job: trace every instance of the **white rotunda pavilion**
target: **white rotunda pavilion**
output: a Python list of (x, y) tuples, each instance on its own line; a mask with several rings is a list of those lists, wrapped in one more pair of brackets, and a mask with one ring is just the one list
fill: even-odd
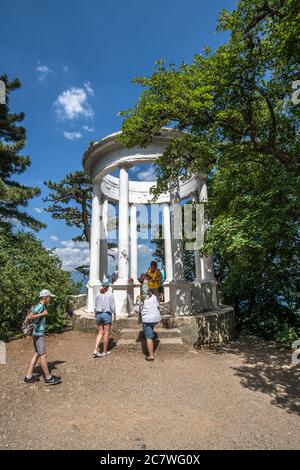
[[(108, 203), (112, 201), (119, 204), (118, 219), (118, 280), (113, 286), (118, 318), (126, 317), (133, 312), (135, 297), (139, 289), (138, 276), (138, 259), (137, 204), (153, 204), (150, 190), (157, 182), (129, 181), (128, 170), (135, 165), (155, 163), (158, 157), (164, 152), (170, 141), (178, 132), (172, 129), (162, 128), (159, 134), (153, 136), (149, 145), (145, 148), (135, 147), (128, 149), (117, 140), (118, 132), (110, 135), (90, 146), (83, 156), (83, 165), (86, 172), (91, 177), (93, 187), (90, 252), (90, 269), (86, 312), (89, 316), (94, 310), (94, 299), (103, 278), (107, 274), (108, 258), (107, 237)], [(211, 258), (200, 256), (199, 250), (195, 250), (195, 281), (187, 282), (184, 275), (184, 258), (183, 239), (174, 235), (178, 229), (176, 225), (175, 208), (183, 200), (190, 198), (201, 203), (207, 199), (206, 175), (195, 175), (183, 182), (170, 181), (168, 192), (160, 195), (154, 202), (160, 206), (162, 214), (166, 277), (164, 285), (165, 301), (169, 303), (169, 313), (176, 316), (184, 316), (218, 309), (218, 299)], [(110, 175), (118, 169), (119, 177)], [(200, 229), (204, 231), (204, 220)], [(133, 278), (133, 283), (128, 281)]]

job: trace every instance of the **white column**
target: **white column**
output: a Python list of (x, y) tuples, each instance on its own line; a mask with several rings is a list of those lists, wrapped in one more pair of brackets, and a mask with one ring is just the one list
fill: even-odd
[[(201, 265), (200, 254), (198, 249), (195, 249), (194, 251), (195, 265), (195, 281), (198, 282), (201, 280)], [(192, 198), (194, 203), (197, 204), (199, 201), (199, 196), (198, 194), (194, 194)]]
[(101, 218), (101, 234), (100, 239), (101, 237), (100, 250), (100, 281), (102, 281), (104, 276), (107, 278), (108, 276), (108, 242), (107, 237), (108, 209), (108, 200), (106, 197), (102, 197)]
[(124, 166), (120, 167), (119, 180), (119, 240), (118, 271), (119, 277), (117, 283), (120, 284), (127, 284), (129, 275), (129, 217), (128, 208), (129, 192), (128, 169)]
[(135, 204), (131, 204), (130, 207), (130, 276), (135, 282), (137, 279), (138, 275), (137, 252), (137, 209)]
[(201, 261), (200, 257), (199, 250), (195, 250), (195, 281), (198, 282), (200, 281), (202, 276), (201, 273)]
[(100, 184), (98, 183), (93, 183), (92, 206), (91, 230), (90, 249), (90, 269), (88, 287), (88, 299), (87, 308), (88, 312), (94, 312), (94, 299), (96, 292), (99, 287), (100, 283), (99, 277), (100, 275), (99, 271), (100, 259), (100, 231), (101, 199)]
[(119, 224), (118, 229), (119, 237), (118, 270), (118, 278), (113, 286), (113, 290), (115, 299), (117, 316), (118, 318), (127, 316), (129, 311), (132, 311), (133, 307), (133, 286), (128, 286), (129, 268), (129, 208), (128, 204), (129, 198), (129, 191), (128, 170), (125, 165), (120, 167), (119, 178), (119, 218), (118, 222)]
[[(133, 295), (133, 302), (135, 305), (137, 297), (140, 295), (140, 284), (138, 280), (138, 255), (137, 232), (137, 208), (135, 204), (130, 205), (130, 277), (134, 280)], [(134, 309), (134, 305), (129, 305), (131, 311), (135, 310)], [(130, 299), (132, 299), (132, 292), (129, 296), (129, 304), (130, 304)]]
[(185, 279), (184, 272), (184, 253), (182, 233), (182, 224), (180, 200), (179, 191), (179, 183), (178, 179), (171, 182), (170, 187), (170, 203), (172, 243), (173, 265), (173, 277), (174, 281), (183, 280)]
[(165, 259), (164, 259), (166, 274), (166, 281), (169, 282), (173, 280), (173, 270), (172, 247), (171, 229), (170, 214), (170, 207), (168, 203), (162, 204), (163, 222), (163, 227), (164, 249), (164, 253)]
[[(210, 280), (214, 280), (213, 259), (211, 255), (209, 256), (201, 256), (200, 258), (201, 272), (201, 280), (204, 281)], [(207, 202), (208, 199), (207, 184), (204, 182), (200, 188), (199, 193), (199, 202)]]
[(191, 312), (191, 284), (185, 280), (184, 271), (184, 243), (182, 235), (182, 208), (180, 205), (179, 180), (171, 181), (170, 188), (171, 216), (171, 230), (172, 244), (173, 266), (173, 279), (170, 285), (170, 309), (172, 314), (177, 315), (189, 315)]
[(166, 275), (166, 279), (164, 283), (164, 301), (169, 303), (170, 299), (170, 283), (173, 279), (173, 269), (172, 246), (171, 228), (170, 213), (170, 207), (168, 203), (162, 204), (163, 224), (164, 251), (164, 262)]

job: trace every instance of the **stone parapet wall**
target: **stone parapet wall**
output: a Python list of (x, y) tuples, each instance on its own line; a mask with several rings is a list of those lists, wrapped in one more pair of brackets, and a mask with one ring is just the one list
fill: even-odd
[[(232, 307), (222, 306), (212, 311), (204, 313), (186, 316), (175, 316), (169, 315), (163, 316), (161, 323), (161, 327), (169, 329), (178, 328), (180, 331), (183, 343), (196, 347), (229, 341), (236, 337), (235, 318), (235, 314)], [(87, 315), (82, 308), (73, 314), (73, 329), (85, 332), (96, 332), (96, 326), (95, 317), (92, 313)], [(118, 318), (113, 324), (112, 332), (117, 334), (120, 329), (125, 328), (131, 328), (137, 325), (137, 317)]]
[(70, 296), (71, 301), (72, 303), (72, 307), (74, 311), (86, 307), (87, 298), (87, 294), (80, 294), (78, 295)]
[(208, 281), (203, 281), (191, 283), (191, 313), (199, 313), (208, 312), (218, 308), (218, 293), (217, 284), (215, 280)]
[(179, 328), (181, 332), (181, 336), (184, 343), (197, 347), (203, 345), (225, 342), (233, 339), (236, 337), (235, 316), (233, 308), (223, 306), (210, 312), (186, 316), (169, 317), (169, 318), (163, 320), (163, 326), (167, 328)]

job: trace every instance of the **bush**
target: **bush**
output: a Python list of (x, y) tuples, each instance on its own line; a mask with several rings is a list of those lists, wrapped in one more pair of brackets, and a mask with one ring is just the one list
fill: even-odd
[(244, 315), (240, 310), (240, 315), (237, 317), (238, 319), (241, 330), (248, 334), (253, 334), (264, 338), (268, 340), (273, 340), (277, 342), (289, 345), (294, 341), (300, 338), (300, 317), (295, 311), (287, 307), (278, 304), (274, 306), (263, 304), (260, 309), (258, 305), (254, 307), (251, 314), (247, 315), (246, 305)]
[(20, 326), (28, 308), (38, 302), (38, 295), (39, 291), (46, 288), (51, 290), (56, 295), (49, 308), (49, 315), (47, 319), (47, 333), (62, 332), (67, 323), (67, 313), (70, 306), (69, 296), (79, 294), (79, 286), (74, 284), (69, 273), (62, 270), (59, 258), (54, 255), (52, 251), (46, 249), (42, 244), (33, 234), (21, 231), (15, 234), (0, 229), (0, 263), (1, 267), (0, 286), (0, 339), (6, 341), (20, 333)]

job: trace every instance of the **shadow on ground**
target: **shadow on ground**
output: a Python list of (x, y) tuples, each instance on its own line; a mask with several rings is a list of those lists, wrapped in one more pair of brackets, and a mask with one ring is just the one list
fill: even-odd
[[(112, 349), (115, 348), (117, 344), (115, 339), (112, 337), (109, 338), (108, 351), (114, 350)], [(102, 341), (100, 345), (99, 352), (101, 352), (102, 354), (103, 350), (103, 343)]]
[[(48, 364), (49, 372), (51, 373), (57, 369), (56, 365), (57, 366), (65, 363), (65, 361), (55, 360), (57, 361), (48, 362)], [(34, 370), (34, 373), (40, 376), (44, 375), (43, 374), (42, 369), (40, 365), (37, 365)]]
[(286, 348), (271, 342), (267, 342), (259, 338), (247, 336), (243, 336), (231, 343), (221, 345), (212, 348), (212, 352), (219, 354), (232, 354), (237, 355), (242, 358), (244, 364), (231, 367), (239, 378), (243, 386), (253, 391), (259, 391), (268, 395), (271, 397), (271, 404), (282, 408), (291, 413), (295, 413), (300, 415), (300, 364), (296, 365), (291, 365), (291, 358), (292, 352)]

